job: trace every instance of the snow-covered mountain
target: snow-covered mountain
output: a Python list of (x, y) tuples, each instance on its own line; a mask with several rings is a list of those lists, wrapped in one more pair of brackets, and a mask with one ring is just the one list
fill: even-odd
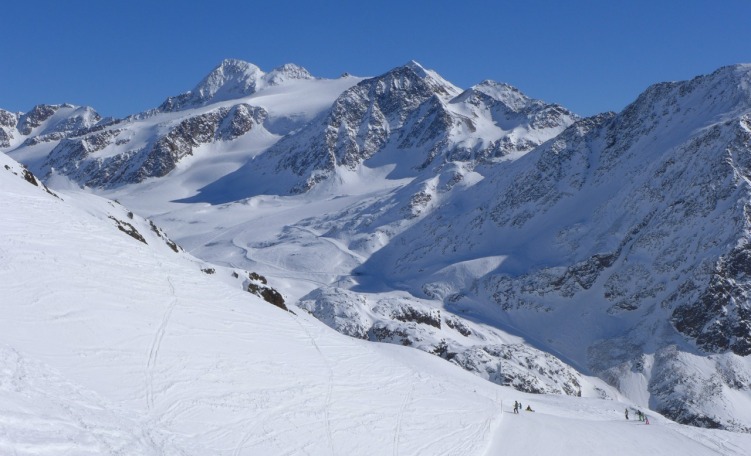
[(249, 96), (269, 86), (277, 86), (291, 80), (309, 80), (315, 78), (305, 69), (293, 64), (287, 64), (273, 70), (267, 74), (255, 65), (237, 59), (228, 59), (223, 62), (208, 75), (192, 90), (174, 97), (170, 97), (157, 109), (161, 111), (174, 111), (205, 106), (216, 102), (232, 100)]
[[(418, 351), (387, 344), (373, 344), (337, 334), (305, 314), (286, 311), (270, 305), (237, 287), (236, 269), (210, 268), (171, 244), (155, 226), (116, 203), (91, 195), (52, 192), (24, 168), (0, 153), (0, 229), (4, 235), (0, 251), (0, 290), (4, 297), (0, 327), (0, 449), (3, 454), (113, 455), (368, 454), (485, 455), (504, 449), (524, 449), (538, 455), (551, 451), (550, 440), (584, 454), (629, 454), (646, 445), (659, 452), (680, 450), (684, 453), (742, 455), (751, 443), (749, 435), (688, 428), (651, 413), (649, 426), (620, 417), (631, 402), (525, 394), (484, 381), (438, 359)], [(513, 399), (533, 406), (536, 413), (512, 414)], [(545, 430), (551, 439), (532, 438)]]
[(203, 200), (216, 201), (213, 195), (234, 193), (226, 187), (235, 187), (238, 180), (254, 181), (260, 178), (265, 183), (241, 195), (300, 193), (308, 191), (321, 182), (346, 182), (365, 169), (389, 168), (389, 178), (414, 177), (427, 168), (435, 168), (451, 162), (486, 160), (516, 152), (525, 152), (558, 134), (578, 117), (561, 107), (530, 99), (508, 85), (486, 81), (464, 92), (435, 73), (413, 61), (377, 77), (365, 79), (341, 94), (326, 113), (300, 130), (284, 137), (256, 160), (251, 161), (235, 173), (202, 190), (212, 196)]
[[(601, 375), (636, 399), (682, 422), (744, 430), (751, 429), (748, 415), (738, 412), (751, 402), (751, 302), (747, 299), (750, 189), (751, 137), (751, 65), (724, 68), (691, 81), (653, 85), (620, 115), (607, 114), (579, 121), (558, 137), (499, 170), (461, 194), (457, 194), (370, 257), (358, 270), (362, 275), (376, 269), (385, 280), (419, 296), (434, 297), (459, 308), (495, 303), (500, 327), (507, 326), (534, 337), (541, 349), (559, 354), (584, 371)], [(471, 265), (481, 261), (492, 265), (471, 271)]]
[(254, 65), (236, 60), (225, 60), (191, 91), (169, 98), (158, 108), (123, 119), (101, 119), (89, 108), (76, 108), (72, 106), (37, 106), (29, 113), (14, 115), (3, 110), (1, 143), (14, 157), (23, 159), (38, 176), (63, 175), (81, 185), (96, 187), (115, 187), (165, 176), (192, 158), (194, 162), (211, 161), (211, 166), (219, 168), (218, 174), (208, 174), (207, 179), (229, 173), (283, 136), (303, 125), (329, 106), (342, 91), (360, 80), (353, 77), (344, 77), (337, 80), (314, 79), (305, 69), (287, 64), (266, 74)]
[(640, 407), (652, 408), (680, 422), (749, 432), (751, 425), (751, 323), (747, 263), (751, 110), (751, 67), (739, 64), (690, 81), (653, 85), (623, 111), (581, 119), (560, 106), (532, 99), (507, 84), (485, 81), (464, 91), (414, 61), (373, 78), (317, 79), (298, 66), (287, 65), (267, 73), (244, 61), (225, 60), (190, 92), (167, 99), (159, 108), (121, 120), (95, 119), (93, 110), (66, 105), (39, 122), (49, 109), (33, 115), (0, 112), (0, 147), (58, 189), (87, 184), (89, 191), (123, 202), (137, 214), (150, 217), (190, 252), (219, 267), (255, 271), (270, 279), (294, 309), (306, 310), (335, 330), (359, 339), (411, 346), (435, 355), (491, 381), (527, 392), (617, 397), (589, 375), (604, 379)]
[[(232, 158), (220, 157), (236, 170), (215, 181), (208, 180), (197, 199), (225, 202), (256, 194), (305, 192), (320, 182), (359, 171), (363, 163), (370, 168), (394, 167), (389, 176), (415, 176), (420, 170), (448, 162), (486, 159), (527, 151), (561, 132), (577, 118), (562, 107), (532, 100), (508, 85), (486, 81), (464, 92), (414, 61), (376, 78), (365, 79), (348, 76), (335, 80), (315, 79), (303, 68), (288, 63), (266, 74), (252, 63), (226, 59), (192, 90), (166, 100), (159, 108), (121, 120), (110, 120), (70, 131), (70, 135), (43, 136), (46, 147), (38, 147), (32, 142), (10, 151), (13, 156), (29, 163), (34, 172), (41, 175), (61, 174), (84, 186), (112, 188), (170, 174), (182, 163), (191, 167), (189, 158), (209, 148), (214, 159), (230, 151), (243, 151)], [(16, 136), (30, 135), (21, 118)], [(32, 163), (31, 156), (46, 158)], [(237, 195), (237, 187), (245, 189), (243, 194)], [(9, 126), (7, 135), (15, 134)]]

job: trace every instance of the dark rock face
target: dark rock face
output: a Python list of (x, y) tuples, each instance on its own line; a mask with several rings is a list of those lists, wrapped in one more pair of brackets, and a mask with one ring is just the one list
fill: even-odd
[(238, 105), (231, 109), (223, 108), (208, 113), (183, 120), (166, 135), (157, 140), (151, 149), (145, 153), (145, 158), (138, 170), (128, 181), (133, 182), (140, 182), (150, 177), (161, 177), (172, 171), (181, 159), (192, 154), (195, 147), (218, 139), (227, 140), (234, 139), (248, 132), (254, 124), (262, 123), (266, 117), (266, 113), (263, 109), (246, 105)]
[(193, 154), (194, 149), (202, 144), (218, 141), (230, 141), (250, 131), (256, 125), (262, 124), (267, 116), (266, 111), (261, 108), (241, 104), (228, 108), (221, 108), (199, 115), (184, 119), (174, 126), (165, 134), (143, 148), (135, 150), (126, 150), (121, 153), (103, 158), (92, 159), (91, 155), (107, 147), (125, 145), (129, 142), (127, 138), (120, 138), (121, 132), (125, 131), (124, 126), (105, 129), (92, 129), (62, 140), (52, 151), (48, 157), (46, 167), (53, 168), (58, 172), (72, 177), (86, 185), (96, 187), (104, 187), (139, 182), (151, 177), (162, 177), (172, 171), (180, 160)]
[(0, 109), (0, 127), (15, 128), (18, 122), (18, 118), (15, 114), (5, 110)]
[(751, 356), (751, 247), (747, 244), (736, 248), (727, 255), (719, 260), (709, 280), (709, 284), (695, 301), (679, 305), (673, 312), (671, 320), (677, 330), (696, 340), (697, 345), (708, 353), (722, 353), (728, 350), (740, 356)]
[(439, 310), (429, 309), (420, 309), (408, 306), (404, 306), (402, 307), (398, 307), (391, 312), (391, 317), (399, 321), (406, 322), (413, 322), (428, 325), (440, 329), (441, 327), (441, 318)]
[(27, 136), (31, 134), (34, 129), (40, 126), (54, 115), (61, 111), (66, 113), (45, 128), (44, 135), (56, 135), (53, 139), (58, 140), (80, 130), (91, 127), (102, 120), (101, 116), (90, 108), (78, 107), (67, 104), (60, 105), (37, 105), (30, 111), (21, 115), (18, 120), (17, 127), (18, 131), (23, 135)]
[(17, 116), (13, 113), (0, 109), (0, 148), (8, 147), (10, 146), (10, 142), (13, 137), (13, 132), (18, 122)]
[(265, 277), (254, 272), (250, 272), (248, 275), (250, 281), (247, 286), (247, 291), (262, 298), (267, 302), (280, 308), (288, 312), (289, 310), (282, 295), (275, 289), (267, 285), (267, 280)]
[(39, 126), (45, 121), (55, 114), (60, 107), (59, 105), (37, 105), (30, 111), (21, 115), (18, 124), (18, 130), (24, 135), (30, 135), (33, 129)]
[(268, 156), (278, 158), (278, 169), (287, 169), (306, 179), (293, 190), (296, 192), (304, 192), (329, 176), (336, 166), (353, 169), (382, 149), (392, 140), (398, 148), (407, 149), (417, 147), (446, 134), (446, 128), (450, 123), (437, 97), (455, 94), (456, 88), (425, 75), (417, 64), (397, 68), (381, 76), (363, 81), (345, 92), (337, 99), (327, 115), (322, 121), (308, 125), (304, 130), (296, 135), (285, 137), (269, 150)]
[[(167, 236), (162, 230), (162, 229), (155, 225), (153, 221), (149, 220), (149, 224), (153, 232), (159, 237), (164, 240), (164, 241), (169, 248), (176, 253), (184, 250), (182, 248), (169, 238)], [(127, 214), (132, 218), (132, 213)]]
[[(430, 167), (456, 161), (485, 161), (516, 151), (528, 151), (572, 123), (577, 117), (563, 108), (528, 98), (510, 86), (488, 82), (460, 94), (458, 89), (431, 72), (413, 62), (374, 78), (365, 80), (343, 93), (336, 101), (324, 119), (309, 125), (298, 134), (286, 137), (269, 150), (268, 156), (277, 160), (277, 171), (289, 170), (303, 179), (292, 189), (293, 193), (304, 192), (331, 176), (337, 167), (353, 170), (385, 151), (400, 150), (401, 160), (396, 160), (402, 174), (413, 175)], [(489, 143), (482, 138), (477, 141), (477, 129), (477, 122), (489, 123), (516, 133)], [(470, 115), (460, 114), (451, 110), (456, 109), (460, 112), (466, 108)]]
[(10, 142), (12, 138), (9, 133), (4, 130), (5, 129), (0, 129), (0, 148), (10, 147)]
[(127, 222), (118, 219), (112, 216), (109, 216), (110, 219), (114, 221), (118, 229), (124, 233), (141, 242), (147, 244), (146, 240), (136, 228), (131, 224)]

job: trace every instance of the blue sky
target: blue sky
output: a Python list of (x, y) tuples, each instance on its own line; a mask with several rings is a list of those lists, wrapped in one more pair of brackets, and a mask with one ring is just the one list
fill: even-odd
[(360, 76), (379, 75), (414, 58), (464, 89), (487, 78), (510, 83), (530, 96), (559, 103), (584, 116), (623, 108), (651, 83), (687, 79), (728, 64), (751, 62), (751, 0), (568, 0), (487, 1), (407, 0), (325, 0), (203, 1), (30, 0), (2, 4), (0, 22), (4, 44), (0, 66), (0, 108), (25, 112), (36, 104), (67, 102), (95, 107), (102, 115), (119, 117), (157, 106), (165, 97), (189, 90), (225, 57), (251, 61), (267, 71), (289, 61), (303, 66), (318, 77), (337, 77), (345, 71)]

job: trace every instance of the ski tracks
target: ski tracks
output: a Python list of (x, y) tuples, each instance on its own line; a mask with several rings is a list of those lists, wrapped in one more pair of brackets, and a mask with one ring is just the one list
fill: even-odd
[(329, 448), (332, 455), (335, 455), (332, 431), (331, 429), (330, 410), (333, 392), (333, 385), (334, 375), (332, 366), (306, 327), (295, 318), (293, 317), (298, 325), (305, 331), (315, 349), (318, 353), (323, 361), (328, 371), (329, 376), (326, 396), (325, 401), (324, 412), (326, 429)]
[[(305, 333), (313, 346), (325, 365), (328, 372), (328, 382), (324, 407), (324, 421), (326, 429), (327, 443), (331, 454), (335, 455), (334, 445), (330, 414), (330, 410), (333, 394), (333, 389), (334, 373), (333, 368), (313, 337), (306, 327), (294, 316), (290, 315), (293, 320)], [(255, 433), (255, 431), (250, 431), (243, 436), (234, 451), (232, 456), (240, 456), (242, 450), (247, 444)]]
[(167, 278), (171, 293), (172, 299), (166, 309), (159, 326), (153, 338), (150, 348), (146, 367), (147, 383), (146, 399), (148, 411), (152, 410), (154, 405), (154, 393), (153, 388), (154, 372), (161, 344), (167, 327), (172, 314), (177, 304), (177, 299), (174, 286), (170, 277)]
[(397, 417), (397, 421), (395, 427), (393, 441), (393, 455), (398, 456), (399, 452), (399, 439), (400, 441), (402, 423), (405, 412), (414, 395), (415, 385), (413, 381), (409, 393), (405, 395), (404, 399), (400, 407)]

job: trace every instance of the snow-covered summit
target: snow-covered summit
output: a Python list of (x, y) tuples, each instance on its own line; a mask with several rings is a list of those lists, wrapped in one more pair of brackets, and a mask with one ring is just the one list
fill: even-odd
[(226, 59), (206, 76), (192, 91), (198, 99), (204, 101), (213, 100), (217, 101), (239, 96), (248, 95), (254, 92), (259, 79), (264, 75), (263, 71), (257, 66), (251, 63), (235, 59)]
[(477, 97), (481, 94), (498, 101), (502, 103), (510, 110), (516, 112), (520, 111), (529, 106), (534, 101), (524, 94), (518, 89), (506, 83), (489, 80), (485, 80), (480, 83), (472, 87), (453, 100), (454, 103), (460, 102), (464, 102), (473, 97)]
[(426, 68), (415, 60), (411, 60), (403, 66), (391, 71), (392, 72), (402, 69), (408, 69), (432, 87), (435, 92), (440, 96), (454, 96), (462, 90), (460, 89), (450, 82), (445, 79), (434, 70)]
[(29, 136), (41, 136), (53, 133), (59, 133), (61, 134), (73, 132), (93, 126), (103, 119), (92, 107), (82, 106), (78, 106), (66, 103), (67, 104), (45, 105), (46, 104), (34, 106), (29, 112), (24, 113), (19, 116), (17, 128), (22, 135)]
[(190, 91), (174, 97), (170, 97), (159, 107), (160, 111), (166, 112), (202, 106), (218, 102), (242, 98), (253, 94), (264, 87), (278, 85), (291, 80), (298, 80), (313, 79), (312, 75), (305, 69), (293, 64), (286, 64), (275, 69), (268, 73), (264, 73), (259, 67), (251, 63), (236, 59), (225, 59)]
[(457, 95), (462, 90), (445, 79), (433, 70), (427, 69), (418, 62), (412, 60), (404, 64), (372, 79), (377, 82), (376, 86), (376, 90), (381, 93), (385, 93), (391, 90), (409, 92), (414, 90), (423, 91), (429, 91), (443, 99), (447, 100)]
[(648, 88), (632, 103), (621, 112), (616, 120), (621, 130), (628, 131), (631, 136), (646, 135), (656, 128), (667, 128), (673, 135), (687, 134), (702, 125), (719, 122), (737, 117), (751, 108), (751, 64), (739, 64), (720, 68), (711, 74), (698, 76), (688, 81), (666, 82), (654, 84)]
[(279, 85), (290, 80), (303, 80), (314, 79), (314, 77), (308, 71), (308, 70), (302, 67), (291, 63), (288, 63), (274, 69), (268, 73), (264, 75), (263, 79), (265, 83), (271, 86)]

